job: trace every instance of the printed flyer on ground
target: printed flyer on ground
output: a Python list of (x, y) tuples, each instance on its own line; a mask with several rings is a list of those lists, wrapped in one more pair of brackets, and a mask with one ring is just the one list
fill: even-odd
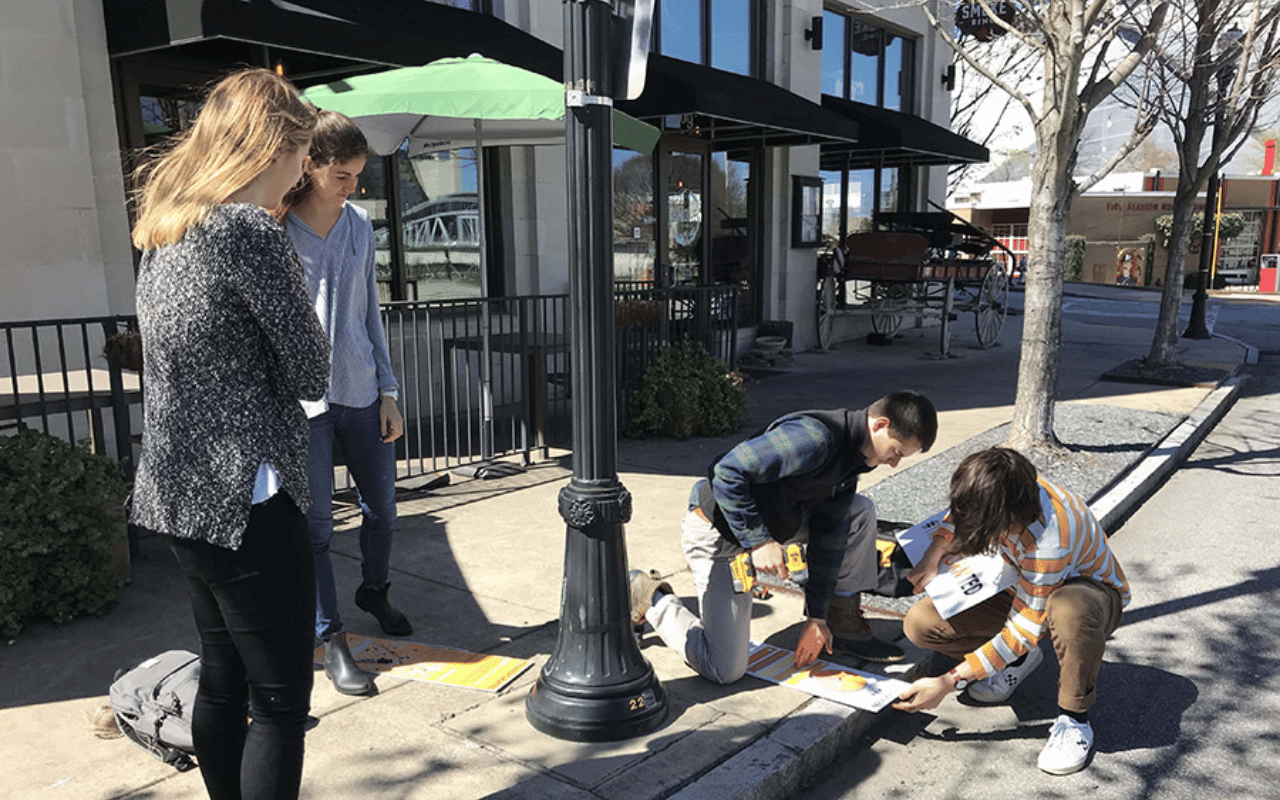
[[(493, 655), (488, 655), (404, 641), (352, 635), (347, 635), (348, 645), (359, 667), (365, 671), (383, 673), (397, 677), (497, 693), (533, 663), (529, 660)], [(324, 651), (321, 646), (315, 652), (314, 657), (318, 666), (323, 663)]]
[[(1014, 584), (1017, 579), (1017, 570), (997, 555), (980, 555), (960, 559), (944, 558), (937, 577), (926, 586), (926, 590), (942, 618), (948, 618), (979, 603)], [(917, 564), (930, 544), (930, 534), (938, 527), (946, 513), (945, 509), (908, 529), (895, 534), (911, 564)]]
[(819, 660), (806, 669), (796, 669), (794, 662), (794, 651), (765, 644), (759, 644), (752, 642), (746, 674), (766, 681), (795, 688), (815, 696), (870, 711), (879, 711), (892, 702), (910, 685), (906, 682), (856, 670), (836, 664)]

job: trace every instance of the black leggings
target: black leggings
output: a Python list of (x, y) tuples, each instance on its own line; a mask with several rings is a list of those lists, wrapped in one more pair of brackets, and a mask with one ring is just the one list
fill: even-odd
[(292, 800), (298, 797), (303, 764), (304, 736), (313, 681), (315, 590), (314, 562), (305, 517), (288, 496), (282, 492), (253, 507), (240, 549), (234, 551), (197, 540), (171, 538), (171, 546), (187, 579), (201, 644), (201, 676), (192, 720), (195, 751), (207, 792), (212, 800)]

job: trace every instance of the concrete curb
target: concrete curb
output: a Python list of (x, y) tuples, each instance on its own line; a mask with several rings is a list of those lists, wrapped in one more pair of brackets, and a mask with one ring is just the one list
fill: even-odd
[[(1241, 385), (1249, 376), (1238, 372), (1219, 383), (1218, 387), (1193, 410), (1184, 421), (1148, 452), (1146, 456), (1110, 489), (1092, 503), (1091, 508), (1105, 530), (1111, 531), (1153, 492), (1191, 453), (1222, 418), (1238, 397)], [(1257, 364), (1258, 348), (1230, 337), (1218, 335), (1216, 337), (1239, 345), (1247, 351), (1243, 362), (1247, 365)]]
[[(815, 697), (765, 735), (669, 797), (669, 800), (780, 800), (792, 796), (808, 778), (827, 766), (840, 754), (870, 730), (882, 714), (893, 713), (891, 708), (873, 713)], [(904, 673), (893, 677), (909, 682), (923, 676), (933, 659), (925, 656)]]

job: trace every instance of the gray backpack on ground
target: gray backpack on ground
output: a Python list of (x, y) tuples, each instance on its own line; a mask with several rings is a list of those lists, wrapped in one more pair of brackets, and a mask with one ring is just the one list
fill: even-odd
[(146, 660), (129, 670), (118, 672), (109, 690), (109, 701), (119, 728), (126, 737), (155, 757), (182, 772), (194, 767), (191, 722), (191, 716), (197, 692), (200, 667), (199, 656), (186, 650), (171, 650)]

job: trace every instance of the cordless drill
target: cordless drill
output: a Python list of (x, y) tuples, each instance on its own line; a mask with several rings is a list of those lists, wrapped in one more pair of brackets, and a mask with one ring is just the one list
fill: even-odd
[[(749, 552), (744, 551), (733, 558), (730, 563), (734, 593), (752, 592), (758, 579)], [(785, 560), (791, 583), (802, 584), (807, 581), (808, 575), (805, 548), (801, 543), (792, 543), (785, 546)]]

